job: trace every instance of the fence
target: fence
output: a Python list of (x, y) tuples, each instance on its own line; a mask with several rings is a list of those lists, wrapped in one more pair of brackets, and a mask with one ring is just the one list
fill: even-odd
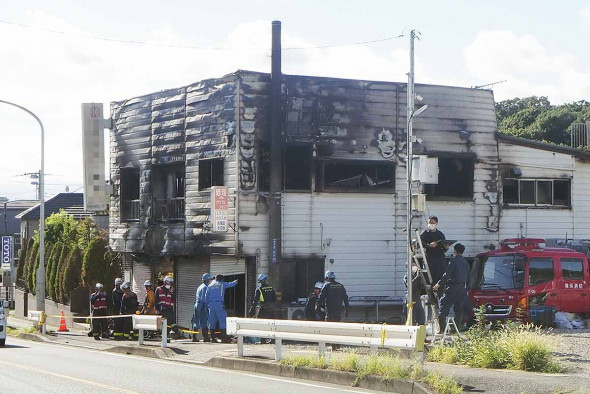
[(585, 123), (574, 123), (570, 126), (571, 140), (571, 147), (574, 148), (585, 149), (590, 150), (590, 121)]

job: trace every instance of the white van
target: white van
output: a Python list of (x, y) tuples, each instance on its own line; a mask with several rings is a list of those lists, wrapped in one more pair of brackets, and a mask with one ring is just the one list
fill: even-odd
[(8, 305), (9, 307), (9, 305), (8, 301), (0, 301), (0, 347), (3, 347), (5, 344), (7, 333), (6, 334), (7, 328), (7, 320), (9, 312)]

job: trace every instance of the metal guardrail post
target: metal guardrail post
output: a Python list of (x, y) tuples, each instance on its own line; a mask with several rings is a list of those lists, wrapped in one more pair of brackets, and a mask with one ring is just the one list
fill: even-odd
[(275, 361), (280, 361), (282, 358), (282, 339), (275, 338)]
[(244, 355), (244, 336), (242, 335), (238, 335), (237, 337), (238, 353), (238, 357), (243, 357)]
[(324, 357), (325, 354), (327, 349), (326, 348), (326, 343), (322, 342), (321, 342), (317, 345), (319, 345), (319, 353), (320, 357)]
[(143, 345), (144, 343), (144, 331), (141, 327), (139, 330), (138, 343), (139, 345)]
[(166, 318), (162, 318), (161, 329), (162, 333), (161, 338), (162, 336), (162, 348), (166, 348), (168, 347), (167, 328), (167, 320)]

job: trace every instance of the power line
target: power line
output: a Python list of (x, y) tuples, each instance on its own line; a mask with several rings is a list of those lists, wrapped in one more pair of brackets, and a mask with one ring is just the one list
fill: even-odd
[[(182, 49), (191, 49), (217, 51), (270, 51), (272, 48), (239, 48), (217, 47), (206, 47), (189, 45), (167, 44), (163, 44), (138, 40), (132, 40), (102, 37), (80, 34), (47, 28), (41, 28), (25, 24), (8, 21), (0, 19), (0, 23), (21, 28), (41, 30), (50, 33), (88, 39), (119, 43), (169, 48)], [(323, 45), (304, 47), (283, 47), (282, 50), (297, 50), (320, 49), (364, 45), (388, 41), (404, 37), (404, 33), (400, 35), (378, 39), (358, 42), (328, 45)]]

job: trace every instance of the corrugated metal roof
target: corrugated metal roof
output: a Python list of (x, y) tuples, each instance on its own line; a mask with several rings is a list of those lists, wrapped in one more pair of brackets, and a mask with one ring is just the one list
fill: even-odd
[[(52, 213), (58, 213), (61, 209), (65, 210), (68, 215), (73, 215), (76, 220), (85, 217), (92, 216), (93, 213), (84, 210), (83, 193), (60, 193), (45, 201), (45, 210), (44, 214), (45, 218), (49, 217)], [(38, 220), (40, 217), (40, 204), (37, 204), (16, 216), (17, 219), (26, 220)]]
[(569, 147), (550, 143), (532, 140), (522, 138), (508, 135), (500, 133), (497, 133), (499, 141), (501, 141), (517, 145), (549, 151), (571, 155), (586, 160), (590, 159), (590, 152), (583, 151), (579, 149)]

